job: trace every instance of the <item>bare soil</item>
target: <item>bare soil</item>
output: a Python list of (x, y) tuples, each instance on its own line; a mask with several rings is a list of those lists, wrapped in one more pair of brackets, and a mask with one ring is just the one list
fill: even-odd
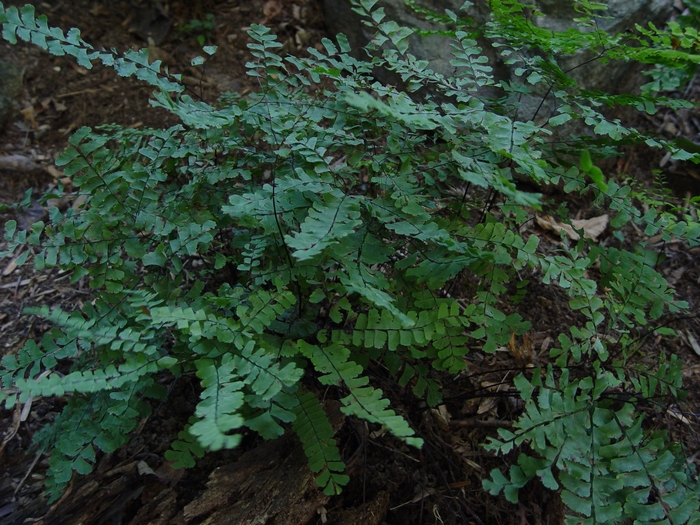
[[(153, 415), (142, 422), (128, 445), (114, 454), (101, 456), (93, 474), (75, 479), (62, 499), (50, 506), (41, 492), (49, 458), (31, 448), (33, 435), (62, 410), (62, 399), (37, 399), (25, 412), (0, 410), (0, 432), (4, 432), (0, 458), (0, 525), (27, 523), (60, 524), (252, 523), (305, 524), (383, 524), (457, 523), (531, 525), (561, 523), (562, 510), (555, 497), (536, 483), (523, 491), (519, 506), (485, 494), (480, 483), (494, 467), (504, 467), (511, 458), (492, 458), (479, 445), (500, 427), (508, 427), (520, 407), (510, 381), (523, 367), (548, 364), (548, 351), (557, 335), (572, 324), (565, 294), (557, 288), (532, 282), (517, 309), (534, 327), (527, 335), (488, 357), (469, 356), (468, 372), (453, 378), (443, 378), (445, 405), (433, 410), (398, 386), (380, 366), (370, 367), (370, 375), (427, 442), (422, 451), (412, 450), (361, 422), (334, 415), (338, 440), (352, 480), (342, 495), (331, 499), (320, 494), (305, 466), (304, 454), (292, 435), (270, 445), (251, 435), (237, 450), (208, 454), (188, 471), (173, 470), (162, 456), (196, 406), (195, 386), (184, 380), (172, 386), (167, 404), (153, 407)], [(255, 79), (244, 74), (248, 54), (246, 29), (254, 22), (271, 26), (290, 53), (304, 53), (305, 47), (318, 45), (325, 34), (322, 11), (317, 0), (230, 0), (164, 1), (160, 8), (145, 0), (51, 0), (37, 5), (37, 11), (47, 15), (52, 25), (81, 28), (83, 38), (96, 46), (124, 50), (146, 46), (174, 72), (182, 73), (192, 91), (211, 103), (224, 91), (248, 92), (257, 88)], [(20, 108), (0, 135), (0, 155), (23, 155), (38, 164), (30, 171), (0, 170), (0, 205), (19, 201), (28, 189), (43, 193), (62, 176), (51, 164), (78, 127), (115, 123), (126, 126), (159, 128), (177, 123), (173, 115), (150, 106), (151, 88), (135, 80), (121, 78), (111, 69), (96, 67), (88, 72), (68, 58), (51, 56), (33, 46), (0, 43), (0, 60), (17, 64), (24, 70)], [(38, 317), (22, 314), (24, 307), (45, 304), (74, 308), (91, 299), (88, 291), (58, 275), (35, 275), (28, 267), (14, 268), (6, 260), (0, 263), (0, 354), (14, 354), (28, 338), (39, 338), (51, 327)], [(665, 318), (661, 322), (680, 330), (684, 338), (669, 342), (640, 332), (639, 366), (654, 363), (659, 352), (681, 356), (686, 364), (686, 386), (690, 394), (684, 405), (651, 418), (648, 424), (666, 428), (686, 446), (688, 456), (696, 458), (700, 381), (700, 356), (693, 351), (692, 339), (700, 340), (700, 324), (695, 317)], [(609, 177), (624, 173), (653, 184), (652, 167), (662, 170), (674, 192), (668, 198), (681, 205), (700, 190), (700, 177), (693, 166), (665, 162), (659, 153), (629, 149), (605, 166)], [(698, 251), (681, 245), (659, 245), (657, 250), (665, 256), (658, 269), (675, 284), (679, 298), (688, 301), (693, 312), (700, 306)], [(639, 124), (669, 136), (682, 135), (694, 141), (700, 129), (695, 111), (678, 114), (665, 112)], [(203, 72), (189, 66), (203, 44), (219, 46)], [(12, 210), (0, 212), (0, 224), (11, 218), (28, 222), (46, 212), (39, 205), (19, 214)], [(560, 238), (533, 225), (545, 249), (556, 248)], [(599, 215), (587, 202), (568, 203), (582, 218)], [(698, 101), (698, 90), (692, 85), (681, 96)], [(641, 232), (630, 232), (630, 240), (640, 240)]]

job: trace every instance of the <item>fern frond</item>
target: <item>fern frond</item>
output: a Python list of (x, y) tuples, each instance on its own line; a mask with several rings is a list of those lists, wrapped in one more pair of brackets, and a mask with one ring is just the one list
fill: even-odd
[(50, 469), (46, 483), (51, 502), (57, 500), (72, 478), (74, 472), (84, 475), (92, 471), (95, 460), (96, 448), (107, 453), (113, 453), (127, 442), (129, 434), (136, 428), (140, 420), (150, 414), (150, 407), (139, 398), (152, 383), (152, 379), (145, 379), (140, 382), (127, 385), (121, 390), (109, 392), (101, 392), (79, 397), (71, 397), (66, 407), (53, 424), (43, 429), (34, 441), (40, 450), (51, 450), (51, 456), (49, 460)]
[(317, 371), (323, 374), (319, 379), (321, 383), (329, 385), (343, 383), (351, 393), (340, 401), (345, 405), (341, 410), (348, 415), (355, 415), (361, 418), (384, 426), (393, 434), (409, 444), (418, 447), (422, 446), (423, 440), (414, 436), (414, 432), (403, 417), (399, 416), (392, 410), (387, 408), (390, 402), (382, 397), (382, 391), (369, 386), (369, 378), (360, 375), (363, 367), (348, 359), (350, 353), (348, 349), (337, 344), (332, 344), (323, 348), (300, 341), (298, 347), (302, 354), (311, 360)]
[(0, 10), (0, 19), (3, 23), (3, 38), (14, 45), (18, 36), (22, 41), (31, 42), (52, 54), (59, 56), (72, 55), (79, 65), (90, 70), (94, 61), (99, 59), (104, 65), (116, 69), (120, 76), (134, 76), (168, 92), (180, 92), (184, 90), (182, 84), (168, 80), (160, 75), (161, 61), (149, 63), (147, 50), (134, 51), (130, 50), (122, 57), (113, 52), (103, 50), (95, 51), (93, 47), (80, 38), (80, 31), (76, 29), (70, 29), (65, 35), (60, 28), (48, 26), (47, 18), (43, 16), (35, 17), (35, 10), (33, 6), (28, 4), (23, 7), (20, 13), (15, 6)]
[(280, 423), (289, 423), (295, 420), (294, 410), (298, 402), (296, 393), (292, 393), (292, 388), (278, 393), (272, 398), (264, 402), (260, 402), (259, 398), (253, 395), (246, 396), (246, 401), (251, 408), (258, 409), (250, 416), (246, 420), (246, 426), (250, 428), (266, 439), (272, 439), (280, 436), (284, 433), (284, 429)]
[(294, 431), (299, 437), (309, 461), (309, 465), (312, 471), (317, 474), (316, 482), (327, 495), (333, 495), (340, 494), (342, 487), (348, 483), (349, 477), (343, 474), (345, 470), (345, 465), (342, 461), (339, 450), (333, 437), (334, 431), (323, 408), (316, 397), (310, 391), (297, 394), (298, 403), (294, 411), (296, 417), (293, 424)]
[(287, 236), (285, 240), (289, 248), (293, 250), (293, 256), (300, 261), (312, 259), (337, 243), (341, 239), (353, 233), (362, 223), (359, 219), (359, 199), (352, 196), (337, 195), (333, 193), (326, 193), (322, 202), (317, 202), (308, 210), (308, 214), (302, 223), (300, 231), (293, 235)]
[(198, 420), (190, 426), (189, 432), (196, 437), (202, 446), (211, 450), (219, 450), (223, 448), (235, 448), (240, 442), (241, 438), (240, 434), (230, 434), (231, 431), (239, 428), (244, 425), (245, 420), (239, 413), (244, 401), (244, 394), (241, 390), (245, 384), (241, 381), (237, 381), (238, 377), (234, 371), (235, 365), (231, 359), (218, 366), (211, 360), (203, 359), (195, 362), (198, 376), (204, 389), (200, 397), (201, 399), (195, 411)]
[(394, 298), (382, 289), (381, 282), (384, 278), (377, 272), (372, 270), (363, 264), (358, 264), (357, 267), (349, 266), (344, 268), (344, 272), (339, 275), (339, 279), (348, 292), (359, 294), (371, 304), (381, 309), (386, 309), (402, 323), (406, 327), (410, 327), (414, 325), (414, 321), (396, 306)]
[(530, 479), (538, 476), (546, 487), (557, 491), (563, 485), (562, 500), (573, 513), (567, 519), (567, 523), (576, 524), (593, 522), (604, 524), (620, 523), (631, 517), (643, 520), (666, 520), (670, 523), (692, 523), (691, 516), (700, 513), (697, 484), (692, 482), (685, 462), (678, 457), (678, 451), (671, 451), (661, 434), (649, 436), (642, 429), (643, 415), (636, 414), (634, 402), (628, 401), (620, 408), (606, 406), (606, 393), (618, 386), (619, 380), (609, 373), (601, 373), (596, 380), (569, 381), (566, 369), (556, 385), (550, 369), (546, 374), (545, 385), (541, 383), (536, 369), (532, 383), (520, 375), (515, 381), (526, 403), (525, 414), (517, 421), (517, 431), (499, 430), (500, 439), (492, 439), (486, 448), (506, 452), (527, 441), (537, 455), (520, 454), (516, 465), (511, 468), (509, 479), (495, 469), (484, 486), (494, 494), (504, 490), (507, 500), (517, 502), (519, 489)]
[(190, 431), (191, 426), (198, 420), (193, 416), (185, 427), (178, 434), (178, 438), (171, 443), (170, 449), (166, 451), (164, 455), (167, 460), (172, 462), (172, 468), (190, 468), (195, 466), (196, 462), (194, 458), (199, 458), (203, 457), (205, 450), (199, 443), (196, 437)]
[(411, 348), (414, 355), (420, 354), (433, 359), (433, 366), (437, 369), (455, 372), (463, 369), (465, 365), (462, 357), (468, 353), (467, 338), (462, 335), (464, 328), (464, 320), (461, 314), (459, 305), (455, 301), (447, 299), (436, 300), (432, 298), (427, 301), (416, 301), (414, 307), (429, 308), (409, 312), (408, 316), (414, 325), (408, 328), (388, 310), (369, 309), (367, 313), (351, 314), (355, 318), (353, 332), (349, 335), (342, 330), (332, 331), (331, 340), (359, 348), (387, 349), (394, 353), (401, 348)]

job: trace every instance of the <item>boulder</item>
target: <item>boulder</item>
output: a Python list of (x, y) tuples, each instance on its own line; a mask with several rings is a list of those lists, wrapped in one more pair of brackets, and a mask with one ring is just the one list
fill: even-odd
[(4, 129), (7, 124), (15, 114), (18, 108), (18, 104), (17, 99), (22, 92), (23, 70), (18, 66), (8, 62), (0, 61), (0, 132)]
[[(623, 62), (612, 62), (590, 61), (583, 67), (573, 68), (595, 56), (591, 50), (582, 50), (578, 55), (559, 58), (559, 66), (564, 70), (571, 70), (569, 74), (585, 89), (593, 89), (614, 93), (627, 91), (641, 84), (639, 65)], [(673, 0), (602, 0), (609, 6), (606, 16), (597, 20), (598, 27), (612, 33), (621, 32), (638, 24), (647, 25), (650, 21), (663, 26), (670, 14)], [(355, 51), (370, 41), (373, 33), (372, 29), (363, 24), (361, 17), (352, 10), (349, 0), (323, 0), (326, 22), (331, 34), (344, 33)], [(431, 69), (448, 76), (455, 70), (450, 64), (451, 56), (450, 38), (438, 35), (422, 36), (415, 34), (409, 38), (409, 52), (419, 59), (429, 60)], [(556, 30), (564, 30), (574, 26), (572, 19), (580, 15), (574, 11), (573, 3), (559, 0), (535, 0), (538, 8), (545, 16), (534, 17), (535, 23), (541, 27)], [(394, 20), (401, 25), (418, 29), (439, 29), (438, 25), (422, 19), (402, 0), (380, 0), (376, 7), (383, 7), (387, 15), (386, 20)], [(506, 80), (513, 78), (513, 72), (500, 61), (496, 50), (491, 47), (488, 42), (480, 41), (480, 45), (488, 56), (496, 78)], [(459, 14), (464, 0), (417, 0), (417, 4), (438, 13), (444, 13), (445, 8)], [(519, 117), (528, 120), (534, 116), (543, 93), (536, 93), (528, 100), (523, 100), (519, 110)], [(485, 2), (477, 2), (466, 11), (479, 25), (489, 19), (490, 11)], [(399, 84), (398, 79), (384, 71), (377, 71), (377, 78), (386, 83)]]

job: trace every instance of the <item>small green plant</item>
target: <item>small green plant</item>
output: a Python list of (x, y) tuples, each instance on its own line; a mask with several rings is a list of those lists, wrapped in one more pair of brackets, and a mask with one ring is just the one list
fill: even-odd
[[(669, 23), (669, 32), (663, 36), (664, 40), (664, 46), (690, 54), (697, 54), (698, 50), (697, 37), (697, 29), (700, 22), (700, 3), (696, 0), (688, 0), (684, 2), (687, 11), (676, 17), (675, 21)], [(641, 87), (642, 90), (650, 93), (675, 90), (686, 84), (696, 74), (698, 61), (693, 59), (677, 67), (666, 67), (659, 63), (652, 69), (644, 73), (653, 80)]]
[(214, 25), (214, 15), (211, 13), (206, 13), (203, 20), (193, 19), (186, 23), (180, 24), (177, 29), (183, 34), (188, 35), (195, 35), (198, 43), (200, 47), (206, 45), (210, 39), (215, 26)]
[[(63, 414), (36, 438), (41, 447), (52, 450), (47, 486), (55, 500), (74, 474), (90, 472), (98, 451), (112, 452), (125, 443), (140, 417), (149, 413), (149, 399), (165, 399), (164, 383), (180, 376), (196, 377), (201, 387), (199, 404), (165, 457), (186, 468), (206, 451), (235, 447), (245, 426), (268, 438), (279, 436), (289, 424), (302, 439), (312, 469), (326, 494), (337, 494), (349, 480), (329, 422), (314, 392), (316, 385), (336, 387), (345, 413), (384, 427), (397, 438), (419, 448), (422, 441), (365, 374), (369, 362), (378, 361), (405, 387), (434, 406), (442, 399), (436, 373), (462, 372), (468, 352), (492, 353), (531, 325), (518, 314), (506, 314), (502, 306), (523, 296), (524, 276), (567, 291), (570, 308), (585, 320), (560, 334), (548, 367), (525, 371), (513, 381), (526, 405), (513, 430), (503, 430), (485, 446), (500, 454), (519, 453), (507, 475), (494, 469), (484, 488), (515, 503), (519, 489), (534, 477), (560, 493), (572, 523), (697, 523), (699, 486), (679, 447), (662, 432), (647, 429), (635, 400), (681, 396), (681, 361), (660, 355), (655, 370), (633, 365), (638, 332), (665, 313), (687, 309), (655, 268), (650, 248), (625, 248), (624, 227), (631, 222), (647, 234), (698, 245), (700, 224), (632, 186), (607, 178), (594, 163), (624, 141), (668, 148), (676, 158), (699, 160), (695, 153), (644, 135), (601, 113), (601, 105), (627, 105), (650, 111), (659, 104), (678, 108), (688, 103), (651, 95), (612, 95), (579, 91), (557, 64), (556, 57), (600, 45), (601, 55), (683, 68), (695, 58), (665, 45), (665, 31), (639, 27), (635, 42), (594, 30), (545, 34), (529, 22), (517, 1), (492, 2), (493, 19), (481, 32), (499, 44), (504, 58), (527, 73), (522, 84), (497, 81), (474, 39), (477, 30), (454, 12), (443, 15), (454, 42), (454, 76), (447, 79), (410, 55), (407, 40), (412, 31), (386, 19), (374, 0), (354, 4), (376, 32), (369, 60), (354, 59), (345, 37), (323, 41), (324, 52), (309, 48), (310, 58), (279, 57), (280, 44), (265, 26), (251, 27), (249, 74), (259, 79), (260, 91), (247, 97), (225, 96), (216, 107), (187, 96), (177, 77), (169, 76), (141, 50), (120, 56), (88, 46), (74, 29), (64, 35), (31, 9), (0, 8), (4, 39), (30, 41), (55, 54), (70, 54), (88, 69), (96, 60), (155, 86), (153, 104), (173, 112), (183, 123), (167, 129), (80, 128), (57, 161), (85, 201), (81, 209), (50, 209), (49, 219), (21, 232), (12, 221), (6, 227), (7, 257), (24, 250), (17, 264), (33, 263), (36, 271), (61, 270), (89, 283), (95, 299), (72, 312), (44, 307), (32, 310), (52, 321), (56, 327), (2, 360), (0, 400), (9, 408), (34, 396), (66, 396)], [(591, 198), (609, 211), (614, 242), (604, 245), (582, 238), (550, 253), (540, 249), (537, 235), (520, 233), (534, 211), (550, 206), (540, 195), (519, 190), (515, 181), (522, 178)], [(536, 83), (544, 83), (557, 102), (555, 113), (542, 125), (513, 119), (509, 110)], [(373, 80), (375, 67), (397, 72), (412, 91), (428, 85), (444, 98), (417, 103), (407, 93)], [(548, 142), (553, 130), (571, 120), (582, 121), (596, 137), (571, 137), (565, 148)], [(460, 303), (443, 292), (458, 277), (474, 283)], [(467, 186), (470, 198), (447, 197), (444, 187)], [(499, 100), (483, 100), (480, 89), (487, 86), (503, 90)], [(635, 393), (620, 404), (616, 391)]]

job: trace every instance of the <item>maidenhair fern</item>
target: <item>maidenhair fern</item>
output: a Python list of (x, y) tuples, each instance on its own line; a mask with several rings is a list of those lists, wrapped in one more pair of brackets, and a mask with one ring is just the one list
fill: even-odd
[(334, 430), (327, 418), (324, 411), (317, 398), (312, 394), (307, 392), (299, 395), (299, 402), (295, 410), (294, 430), (300, 438), (309, 461), (309, 466), (312, 471), (317, 474), (317, 482), (323, 488), (325, 493), (331, 495), (340, 493), (343, 487), (350, 479), (344, 474), (345, 466), (341, 459), (336, 442), (333, 438)]
[[(567, 523), (615, 523), (629, 518), (639, 522), (695, 523), (699, 520), (697, 483), (688, 470), (679, 446), (669, 443), (664, 432), (645, 433), (643, 429), (644, 416), (636, 408), (636, 397), (617, 390), (622, 382), (612, 373), (599, 369), (595, 376), (573, 381), (565, 368), (557, 381), (551, 368), (546, 372), (535, 369), (530, 380), (521, 375), (514, 381), (526, 403), (524, 413), (517, 422), (515, 431), (500, 429), (498, 439), (492, 439), (487, 449), (507, 452), (526, 443), (539, 455), (520, 454), (516, 465), (511, 466), (508, 479), (498, 470), (492, 471), (492, 479), (485, 482), (485, 487), (495, 494), (504, 489), (508, 501), (517, 502), (519, 489), (534, 477), (539, 477), (546, 488), (561, 491), (562, 500), (574, 514), (567, 519)], [(681, 380), (677, 372), (671, 379), (677, 388)]]
[[(627, 59), (684, 69), (694, 62), (695, 33), (684, 29), (682, 50), (671, 45), (679, 29), (638, 28), (631, 41), (593, 29), (591, 3), (579, 21), (586, 31), (551, 32), (535, 27), (513, 0), (492, 1), (493, 19), (479, 29), (462, 13), (429, 14), (453, 39), (453, 77), (441, 75), (410, 54), (407, 37), (414, 31), (389, 21), (373, 0), (353, 4), (376, 32), (367, 61), (354, 58), (345, 37), (324, 41), (305, 58), (279, 56), (281, 45), (267, 27), (251, 26), (249, 74), (259, 79), (260, 91), (246, 96), (224, 95), (216, 106), (189, 97), (179, 79), (139, 50), (120, 55), (90, 47), (74, 29), (65, 34), (27, 8), (0, 8), (4, 39), (30, 41), (51, 53), (72, 55), (88, 70), (96, 61), (154, 86), (154, 104), (178, 116), (182, 123), (167, 129), (81, 128), (57, 160), (82, 203), (62, 211), (51, 207), (47, 218), (22, 232), (12, 220), (6, 226), (7, 257), (23, 252), (16, 264), (33, 263), (35, 271), (59, 269), (89, 284), (94, 299), (73, 311), (39, 307), (28, 311), (49, 319), (56, 328), (2, 359), (0, 400), (9, 408), (37, 396), (65, 396), (64, 413), (37, 435), (37, 445), (52, 452), (47, 487), (55, 500), (74, 475), (90, 472), (99, 452), (111, 452), (122, 446), (154, 400), (168, 401), (162, 385), (183, 376), (199, 383), (199, 403), (165, 455), (177, 467), (191, 467), (205, 451), (237, 446), (246, 427), (270, 440), (290, 427), (301, 437), (310, 467), (326, 494), (337, 494), (348, 481), (334, 431), (314, 391), (337, 395), (343, 413), (380, 426), (410, 445), (421, 446), (408, 421), (370, 380), (367, 369), (377, 361), (403, 386), (435, 407), (441, 400), (440, 377), (464, 371), (469, 352), (493, 353), (531, 325), (509, 307), (527, 293), (527, 278), (564, 289), (578, 321), (558, 335), (549, 366), (525, 371), (513, 381), (526, 405), (512, 430), (502, 430), (485, 445), (494, 452), (519, 455), (507, 474), (495, 469), (484, 487), (515, 502), (519, 491), (533, 477), (560, 494), (573, 523), (664, 522), (678, 524), (698, 521), (698, 486), (678, 444), (645, 424), (644, 399), (681, 396), (681, 361), (660, 357), (656, 369), (636, 369), (632, 358), (637, 330), (662, 315), (687, 309), (658, 271), (651, 247), (624, 248), (625, 225), (694, 245), (700, 243), (700, 225), (632, 184), (606, 176), (595, 160), (612, 153), (621, 139), (669, 149), (676, 158), (698, 160), (696, 153), (645, 135), (601, 113), (601, 104), (633, 106), (645, 111), (688, 104), (652, 95), (610, 95), (579, 90), (556, 60), (585, 47), (596, 48), (604, 59)], [(534, 212), (550, 206), (540, 194), (522, 191), (519, 181), (542, 187), (555, 186), (591, 197), (609, 211), (614, 242), (603, 245), (584, 238), (547, 253), (528, 227)], [(522, 82), (497, 80), (475, 37), (491, 39)], [(517, 117), (518, 100), (536, 87), (557, 101), (550, 115)], [(564, 144), (552, 142), (551, 135), (577, 120), (600, 139), (573, 137)], [(371, 74), (378, 67), (398, 73), (407, 89), (380, 84)], [(408, 93), (427, 87), (438, 96), (415, 100)], [(500, 97), (492, 101), (483, 94), (486, 86)], [(564, 206), (559, 207), (561, 221), (571, 221)]]

